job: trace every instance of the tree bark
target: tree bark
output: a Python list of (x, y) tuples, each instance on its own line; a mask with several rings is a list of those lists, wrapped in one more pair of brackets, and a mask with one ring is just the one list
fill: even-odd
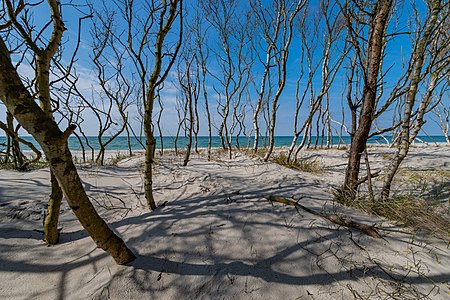
[(58, 223), (63, 194), (62, 190), (59, 185), (55, 175), (51, 170), (50, 175), (51, 191), (47, 206), (47, 212), (44, 221), (44, 241), (50, 245), (54, 245), (58, 243), (59, 239)]

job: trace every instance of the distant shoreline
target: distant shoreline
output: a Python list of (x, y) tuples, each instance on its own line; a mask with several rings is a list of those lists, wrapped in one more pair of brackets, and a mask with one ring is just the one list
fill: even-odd
[[(447, 144), (445, 136), (418, 136), (413, 143), (414, 146), (422, 145), (427, 146), (431, 144), (436, 145), (443, 145)], [(106, 150), (118, 150), (129, 151), (128, 140), (126, 136), (119, 136), (106, 147)], [(339, 137), (333, 136), (329, 142), (331, 147), (344, 146), (350, 145), (350, 136)], [(291, 146), (293, 136), (275, 136), (275, 147), (287, 147)], [(389, 146), (388, 142), (391, 142), (392, 137), (387, 136), (383, 138), (379, 137), (369, 139), (368, 145), (383, 146)], [(318, 148), (327, 147), (327, 137), (319, 137), (311, 136), (310, 146), (315, 147), (316, 143)], [(69, 138), (69, 148), (73, 151), (82, 151), (79, 141), (74, 135)], [(174, 144), (176, 137), (172, 136), (163, 137), (164, 150), (174, 149)], [(143, 148), (140, 142), (144, 144), (144, 140), (138, 141), (135, 137), (131, 137), (131, 147), (132, 151), (142, 150)], [(198, 136), (198, 148), (208, 149), (209, 136)], [(250, 144), (248, 138), (240, 136), (239, 139), (239, 144), (241, 148), (247, 148), (248, 143), (252, 148), (254, 139), (250, 136)], [(96, 151), (100, 149), (97, 136), (88, 136), (87, 138), (90, 146)], [(212, 141), (211, 148), (221, 148), (222, 144), (219, 136), (213, 136)], [(186, 148), (188, 138), (183, 136), (178, 138), (178, 149)], [(24, 139), (33, 143), (39, 149), (39, 145), (35, 142), (31, 136), (23, 136)], [(83, 138), (82, 142), (86, 152), (92, 151)], [(259, 147), (264, 149), (264, 138), (261, 137), (259, 141)], [(0, 136), (0, 148), (6, 141), (5, 136)], [(157, 150), (161, 149), (159, 136), (157, 138)], [(232, 147), (236, 147), (237, 145), (235, 136), (233, 142)], [(24, 150), (30, 150), (26, 146), (22, 145)], [(300, 137), (296, 145), (300, 144), (301, 139)], [(105, 142), (108, 137), (104, 137)], [(307, 146), (307, 141), (304, 146)], [(193, 142), (193, 149), (195, 144)]]

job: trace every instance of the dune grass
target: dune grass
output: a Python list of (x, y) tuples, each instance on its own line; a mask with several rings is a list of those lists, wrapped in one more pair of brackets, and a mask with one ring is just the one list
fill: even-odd
[(385, 201), (378, 199), (371, 200), (368, 196), (360, 195), (350, 203), (342, 193), (336, 191), (334, 194), (336, 201), (347, 206), (351, 206), (370, 214), (382, 217), (402, 226), (411, 228), (415, 232), (432, 235), (439, 238), (450, 242), (450, 205), (436, 199), (432, 199), (420, 197), (411, 193), (400, 193), (392, 196), (389, 200)]
[(290, 160), (288, 161), (285, 153), (280, 153), (272, 156), (272, 161), (275, 163), (288, 168), (296, 170), (316, 174), (322, 174), (325, 170), (325, 166), (321, 162), (316, 159), (304, 159)]

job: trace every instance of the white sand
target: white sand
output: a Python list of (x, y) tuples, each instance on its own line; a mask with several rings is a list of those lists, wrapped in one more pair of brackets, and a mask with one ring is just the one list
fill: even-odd
[[(209, 162), (204, 158), (195, 156), (187, 167), (181, 167), (182, 158), (169, 155), (157, 159), (155, 184), (155, 195), (160, 204), (167, 201), (166, 205), (154, 212), (147, 211), (142, 191), (142, 156), (125, 159), (116, 166), (96, 167), (81, 167), (79, 171), (87, 192), (101, 213), (139, 257), (128, 266), (119, 266), (88, 237), (64, 203), (61, 216), (61, 244), (48, 248), (42, 241), (42, 215), (49, 192), (48, 168), (25, 173), (1, 170), (0, 178), (0, 299), (349, 299), (354, 298), (375, 299), (392, 297), (414, 299), (424, 295), (431, 299), (450, 299), (450, 251), (447, 243), (435, 238), (382, 230), (383, 239), (374, 239), (354, 230), (340, 228), (325, 220), (294, 208), (268, 202), (264, 197), (273, 194), (299, 199), (303, 205), (319, 210), (337, 210), (361, 222), (399, 229), (385, 220), (335, 205), (330, 192), (342, 183), (347, 153), (341, 150), (304, 151), (301, 157), (314, 157), (327, 166), (326, 172), (316, 175), (290, 170), (274, 164), (239, 155), (232, 160), (219, 159)], [(449, 170), (450, 152), (448, 147), (415, 147), (403, 168)], [(387, 165), (386, 154), (394, 151), (386, 148), (370, 148), (374, 170)]]

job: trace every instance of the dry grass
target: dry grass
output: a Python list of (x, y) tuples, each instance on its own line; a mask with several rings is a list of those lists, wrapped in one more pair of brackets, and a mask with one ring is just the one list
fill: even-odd
[(407, 180), (413, 182), (423, 182), (436, 183), (446, 179), (450, 179), (450, 170), (421, 170), (401, 169), (396, 176), (397, 179), (403, 181)]
[(449, 187), (450, 174), (450, 170), (420, 170), (402, 169), (397, 174), (394, 181), (403, 186), (402, 190), (407, 192), (402, 192), (392, 196), (388, 201), (382, 201), (376, 198), (372, 200), (365, 196), (358, 195), (355, 200), (338, 190), (334, 193), (334, 197), (337, 202), (349, 206), (355, 207), (368, 213), (380, 216), (395, 222), (419, 232), (428, 233), (445, 240), (450, 241), (450, 185)]
[(121, 160), (131, 157), (127, 154), (123, 154), (119, 151), (112, 157), (108, 159), (108, 163), (114, 166), (118, 166), (117, 165)]
[(391, 160), (393, 159), (393, 155), (388, 153), (383, 153), (382, 155), (381, 153), (381, 158), (384, 160)]
[(265, 156), (267, 149), (265, 148), (261, 148), (261, 147), (257, 149), (256, 154), (252, 148), (243, 148), (242, 147), (241, 152), (251, 157), (264, 157), (264, 154)]
[(431, 234), (439, 238), (450, 241), (450, 212), (449, 207), (442, 202), (419, 198), (411, 194), (407, 194), (395, 195), (387, 201), (382, 201), (376, 199), (372, 201), (364, 197), (359, 197), (350, 204), (342, 194), (336, 193), (334, 198), (340, 203), (354, 207), (371, 214), (383, 217), (387, 219), (395, 222), (403, 226), (412, 228), (414, 231)]
[(322, 163), (318, 161), (315, 159), (300, 159), (287, 161), (287, 157), (285, 153), (280, 153), (278, 154), (273, 156), (272, 160), (273, 162), (288, 168), (305, 172), (317, 174), (323, 173), (325, 169)]
[(7, 160), (2, 156), (0, 156), (0, 169), (7, 170), (12, 170), (27, 171), (45, 168), (46, 167), (48, 167), (48, 163), (45, 159), (41, 158), (40, 160), (27, 164), (25, 168), (24, 169), (18, 168), (15, 165), (11, 157)]
[(408, 190), (414, 191), (413, 194), (421, 198), (423, 198), (442, 201), (448, 199), (450, 195), (450, 171), (446, 170), (420, 170), (402, 169), (397, 174), (394, 181), (397, 185), (403, 185)]

